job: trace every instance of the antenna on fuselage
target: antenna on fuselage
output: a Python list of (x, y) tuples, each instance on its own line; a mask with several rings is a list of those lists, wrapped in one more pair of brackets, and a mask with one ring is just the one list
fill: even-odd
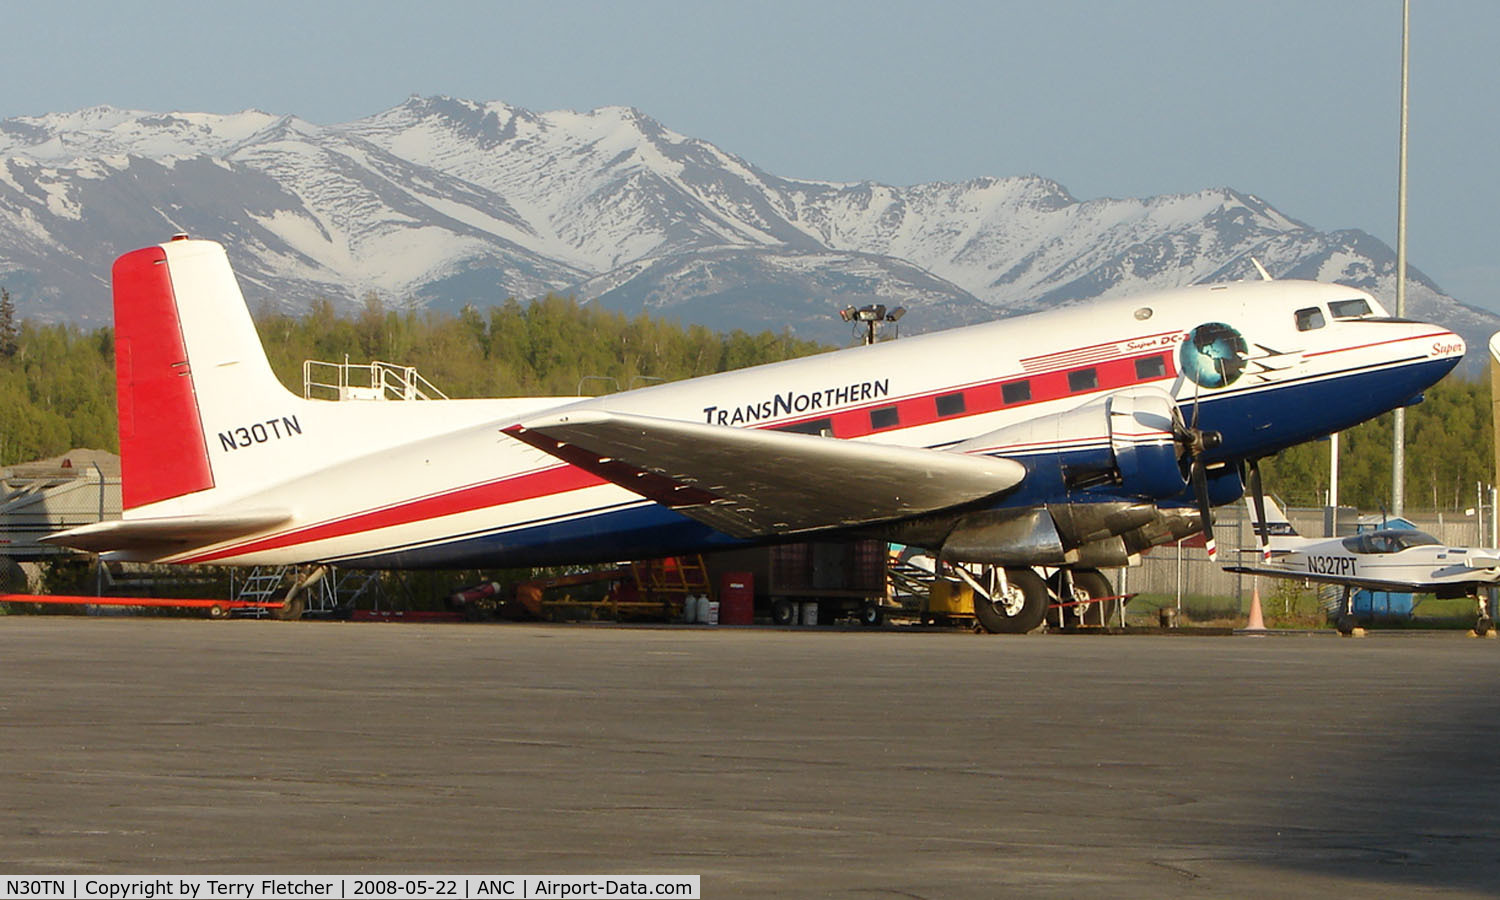
[(1266, 269), (1256, 257), (1252, 256), (1251, 255), (1250, 260), (1264, 281), (1270, 281), (1274, 280), (1273, 278)]

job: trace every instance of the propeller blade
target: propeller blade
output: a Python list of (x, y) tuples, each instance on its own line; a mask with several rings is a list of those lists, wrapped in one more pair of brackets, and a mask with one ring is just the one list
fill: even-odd
[(1200, 402), (1200, 393), (1201, 387), (1196, 380), (1194, 381), (1192, 414), (1189, 429), (1195, 433), (1198, 429)]
[(1216, 560), (1217, 550), (1213, 529), (1213, 523), (1210, 499), (1208, 493), (1206, 466), (1200, 455), (1195, 455), (1191, 465), (1191, 478), (1195, 495), (1198, 503), (1205, 541), (1205, 545), (1210, 561)]

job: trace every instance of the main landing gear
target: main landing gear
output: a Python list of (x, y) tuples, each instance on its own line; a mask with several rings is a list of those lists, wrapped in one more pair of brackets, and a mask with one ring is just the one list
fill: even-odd
[(979, 626), (992, 633), (1023, 634), (1036, 630), (1048, 620), (1049, 610), (1056, 609), (1056, 623), (1065, 628), (1089, 623), (1107, 624), (1116, 610), (1115, 601), (1101, 599), (1114, 596), (1108, 579), (1096, 569), (1084, 568), (1060, 570), (1046, 581), (1031, 568), (968, 564), (950, 564), (953, 572), (972, 590), (974, 614)]
[(1473, 632), (1480, 637), (1484, 637), (1494, 631), (1494, 623), (1491, 610), (1491, 604), (1495, 596), (1495, 589), (1481, 589), (1477, 594), (1478, 616)]
[(982, 628), (993, 633), (1022, 634), (1035, 630), (1044, 623), (1049, 603), (1047, 586), (1040, 576), (1028, 568), (1007, 568), (985, 565), (954, 565), (953, 570), (972, 590), (975, 617)]

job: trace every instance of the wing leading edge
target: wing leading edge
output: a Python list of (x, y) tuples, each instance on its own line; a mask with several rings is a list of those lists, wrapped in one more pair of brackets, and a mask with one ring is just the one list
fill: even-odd
[(1222, 567), (1225, 572), (1284, 578), (1375, 591), (1386, 591), (1402, 593), (1427, 593), (1469, 582), (1477, 584), (1495, 583), (1497, 576), (1491, 569), (1474, 567), (1455, 567), (1453, 572), (1444, 574), (1463, 575), (1472, 573), (1474, 577), (1432, 582), (1391, 580), (1348, 575), (1314, 573), (1301, 570), (1262, 566), (1235, 565)]
[(503, 430), (513, 437), (732, 536), (750, 538), (869, 524), (903, 518), (978, 501), (1014, 487), (1025, 477), (1025, 467), (1010, 459), (845, 440), (759, 429), (743, 429), (597, 410), (583, 410), (536, 417)]

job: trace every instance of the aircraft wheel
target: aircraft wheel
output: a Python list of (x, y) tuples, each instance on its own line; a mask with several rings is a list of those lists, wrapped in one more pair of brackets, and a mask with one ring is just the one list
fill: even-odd
[[(1005, 590), (999, 590), (997, 584), (992, 596), (986, 596), (977, 591), (974, 595), (974, 610), (977, 621), (985, 630), (994, 633), (1021, 634), (1028, 633), (1044, 623), (1048, 607), (1048, 589), (1042, 578), (1030, 569), (1016, 568), (1005, 570), (1007, 585)], [(999, 579), (986, 579), (982, 583), (994, 583)]]
[(1474, 628), (1476, 635), (1484, 636), (1494, 629), (1494, 624), (1493, 619), (1489, 616), (1481, 616), (1478, 619)]
[(771, 611), (772, 623), (783, 626), (796, 624), (798, 616), (798, 606), (786, 598), (777, 598), (772, 602)]
[[(1071, 574), (1072, 596), (1064, 596), (1063, 573), (1059, 572), (1047, 581), (1061, 603), (1113, 596), (1113, 590), (1106, 576), (1096, 569), (1088, 568), (1073, 569)], [(1111, 600), (1082, 606), (1072, 606), (1059, 609), (1062, 624), (1067, 627), (1076, 627), (1082, 625), (1107, 625), (1114, 621), (1116, 614), (1116, 601)]]
[(1337, 619), (1336, 626), (1338, 632), (1343, 635), (1347, 636), (1352, 635), (1356, 626), (1357, 622), (1353, 615), (1344, 614)]
[(873, 603), (868, 603), (861, 608), (859, 619), (862, 625), (870, 627), (878, 627), (882, 625), (884, 620), (884, 613), (879, 604)]
[(228, 614), (227, 608), (222, 605), (216, 604), (209, 607), (208, 612), (209, 618), (217, 620), (227, 618)]
[(302, 616), (305, 606), (305, 599), (300, 595), (283, 603), (281, 607), (270, 607), (270, 612), (273, 617), (282, 620), (299, 620)]

